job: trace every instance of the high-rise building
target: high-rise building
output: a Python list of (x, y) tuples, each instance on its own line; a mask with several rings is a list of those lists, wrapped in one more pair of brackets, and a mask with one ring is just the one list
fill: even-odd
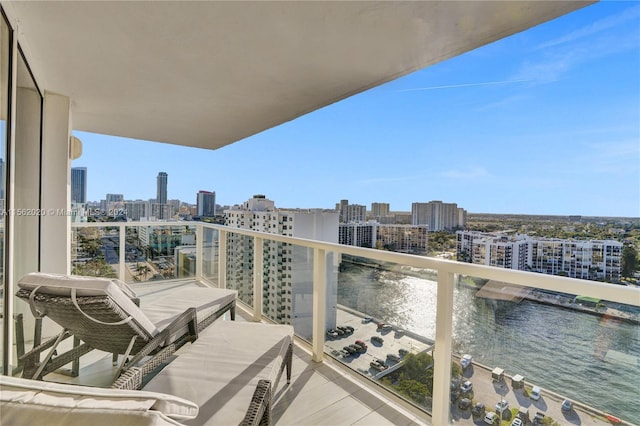
[(381, 224), (374, 221), (370, 221), (365, 223), (351, 223), (339, 225), (339, 244), (371, 248), (382, 248), (386, 250), (397, 252), (421, 255), (426, 255), (428, 246), (428, 230), (426, 226), (422, 225), (409, 225)]
[(215, 192), (200, 190), (197, 195), (197, 216), (208, 217), (214, 217), (216, 214), (216, 207)]
[[(263, 243), (264, 266), (262, 279), (263, 293), (263, 314), (278, 321), (293, 325), (297, 333), (310, 338), (313, 294), (313, 251), (290, 244), (265, 239)], [(337, 243), (338, 237), (338, 213), (334, 210), (308, 209), (284, 210), (275, 208), (274, 202), (261, 195), (257, 195), (241, 205), (224, 211), (226, 225), (233, 228), (241, 228), (276, 234)], [(254, 244), (251, 238), (229, 232), (227, 241), (226, 266), (228, 287), (238, 289), (238, 299), (253, 304), (253, 271), (251, 267), (254, 257)], [(327, 284), (326, 329), (334, 328), (336, 324), (337, 284), (337, 258), (331, 255), (327, 260), (326, 280)]]
[[(83, 204), (87, 202), (87, 167), (72, 167), (71, 170), (71, 202)], [(1, 186), (4, 188), (4, 185)]]
[(427, 203), (412, 203), (412, 225), (427, 225), (430, 232), (448, 230), (464, 227), (466, 216), (466, 211), (458, 208), (457, 204), (453, 203), (444, 203), (441, 201), (431, 201)]
[(365, 223), (339, 223), (339, 231), (338, 242), (341, 244), (360, 247), (375, 248), (376, 246), (376, 238), (377, 224), (373, 221)]
[(144, 218), (145, 220), (151, 217), (151, 204), (149, 201), (141, 200), (132, 200), (124, 203), (125, 210), (127, 219), (130, 219), (135, 221), (139, 221)]
[(157, 187), (156, 204), (167, 204), (167, 194), (168, 176), (166, 172), (159, 172), (157, 178)]
[(376, 243), (386, 250), (397, 252), (421, 255), (426, 255), (428, 248), (428, 230), (427, 226), (421, 225), (385, 225), (377, 224)]
[(564, 275), (574, 278), (613, 282), (620, 282), (621, 276), (622, 243), (611, 240), (579, 240), (548, 238), (535, 238), (525, 235), (509, 236), (501, 234), (483, 233), (475, 231), (457, 231), (457, 260), (467, 262), (520, 270), (529, 270), (541, 273), (555, 275)]
[(347, 212), (348, 200), (344, 199), (339, 201), (341, 202), (336, 204), (336, 209), (339, 213), (339, 222), (342, 223), (347, 223)]
[(349, 204), (347, 200), (341, 200), (340, 203), (336, 204), (336, 208), (339, 213), (339, 219), (340, 223), (356, 223), (365, 222), (366, 218), (366, 206), (362, 205), (353, 204)]
[(122, 194), (106, 194), (106, 200), (107, 204), (113, 203), (124, 202), (124, 195)]
[(375, 202), (371, 204), (371, 216), (375, 218), (385, 217), (390, 215), (390, 204), (388, 203), (379, 203)]

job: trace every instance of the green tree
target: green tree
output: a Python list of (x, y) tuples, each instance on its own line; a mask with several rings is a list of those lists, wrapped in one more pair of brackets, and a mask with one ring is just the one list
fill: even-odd
[(622, 269), (621, 273), (623, 277), (627, 277), (628, 278), (632, 277), (638, 266), (637, 251), (631, 244), (627, 244), (623, 247), (622, 258)]
[(416, 402), (421, 403), (425, 403), (427, 397), (431, 396), (431, 393), (427, 385), (416, 380), (401, 380), (396, 388), (397, 392)]

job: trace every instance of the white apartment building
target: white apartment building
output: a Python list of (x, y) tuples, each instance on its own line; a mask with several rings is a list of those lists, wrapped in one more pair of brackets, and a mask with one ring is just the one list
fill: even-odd
[(470, 263), (487, 265), (510, 269), (525, 270), (554, 275), (563, 275), (575, 278), (613, 282), (619, 282), (621, 277), (622, 243), (610, 240), (569, 240), (545, 238), (535, 239), (526, 235), (509, 236), (501, 234), (483, 233), (475, 231), (457, 231), (457, 254), (458, 260)]
[(534, 271), (557, 275), (564, 275), (575, 278), (612, 282), (619, 282), (621, 278), (621, 266), (623, 243), (611, 240), (591, 240), (587, 241), (577, 240), (547, 239), (534, 241), (531, 246), (531, 264)]
[(371, 216), (376, 218), (385, 217), (390, 215), (390, 204), (388, 203), (383, 203), (375, 202), (371, 204)]
[(421, 255), (426, 255), (428, 247), (428, 230), (427, 226), (421, 225), (416, 226), (408, 225), (382, 224), (374, 221), (370, 221), (366, 223), (351, 223), (339, 225), (339, 244), (371, 248), (381, 248), (395, 252), (416, 254)]
[(128, 220), (139, 221), (143, 219), (151, 216), (151, 204), (149, 201), (141, 200), (133, 200), (131, 201), (126, 201), (124, 204), (124, 208), (126, 212), (126, 216)]
[(456, 203), (444, 203), (441, 201), (431, 201), (427, 203), (419, 203), (421, 202), (412, 203), (412, 225), (424, 225), (428, 226), (430, 231), (435, 231), (450, 230), (464, 226), (466, 222), (466, 211), (458, 207)]
[(354, 204), (349, 204), (348, 200), (341, 200), (340, 203), (336, 204), (336, 209), (339, 213), (339, 219), (340, 223), (360, 223), (366, 221), (366, 206), (362, 205)]
[[(278, 321), (294, 325), (297, 333), (307, 337), (311, 336), (312, 297), (313, 291), (313, 253), (310, 249), (298, 247), (294, 245), (265, 240), (263, 248), (264, 263), (263, 274), (263, 314)], [(274, 202), (263, 195), (256, 195), (241, 205), (224, 211), (226, 226), (250, 230), (337, 243), (338, 239), (338, 212), (333, 210), (305, 209), (288, 210), (276, 208)], [(238, 290), (238, 298), (248, 304), (253, 304), (253, 263), (254, 249), (252, 239), (229, 233), (227, 241), (227, 285)], [(335, 327), (336, 323), (337, 288), (337, 271), (338, 259), (327, 262), (327, 308), (326, 329)]]
[(376, 247), (377, 233), (377, 224), (374, 222), (368, 222), (366, 223), (339, 223), (339, 229), (338, 242), (341, 244), (361, 247), (374, 248)]
[(428, 248), (428, 227), (423, 225), (387, 225), (377, 224), (377, 242), (384, 248), (396, 252), (420, 255), (426, 255)]

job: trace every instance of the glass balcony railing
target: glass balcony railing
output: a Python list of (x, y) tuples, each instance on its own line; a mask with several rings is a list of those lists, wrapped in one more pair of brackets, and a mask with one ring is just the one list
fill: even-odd
[[(472, 414), (482, 403), (486, 412), (502, 411), (504, 425), (517, 416), (535, 417), (537, 412), (544, 413), (549, 424), (577, 423), (585, 415), (639, 423), (640, 403), (634, 396), (640, 384), (640, 292), (637, 288), (354, 247), (195, 222), (157, 223), (73, 224), (72, 272), (90, 275), (108, 275), (143, 285), (146, 280), (192, 278), (211, 285), (238, 290), (238, 297), (257, 321), (264, 319), (293, 325), (297, 336), (310, 344), (315, 362), (329, 356), (346, 367), (425, 412), (434, 424), (481, 421), (483, 415)], [(561, 401), (566, 398), (575, 402), (572, 411), (561, 410)], [(532, 397), (533, 387), (542, 389), (540, 398)], [(155, 246), (146, 241), (161, 241), (164, 246)]]
[[(116, 277), (128, 283), (152, 281), (180, 278), (196, 277), (196, 228), (195, 224), (146, 222), (122, 222), (106, 223), (89, 223), (73, 224), (71, 240), (71, 270), (73, 274), (109, 277)], [(207, 252), (207, 256), (215, 256), (214, 252)], [(207, 267), (212, 268), (212, 262), (208, 261)]]

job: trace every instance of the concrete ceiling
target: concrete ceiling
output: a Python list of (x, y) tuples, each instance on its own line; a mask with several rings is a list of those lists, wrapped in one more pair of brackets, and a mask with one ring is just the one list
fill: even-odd
[(593, 2), (567, 1), (447, 1), (392, 2), (340, 1), (315, 2), (101, 1), (1, 2), (13, 26), (17, 23), (20, 42), (41, 89), (72, 97), (73, 129), (98, 133), (212, 149), (224, 146), (360, 92), (575, 10)]

